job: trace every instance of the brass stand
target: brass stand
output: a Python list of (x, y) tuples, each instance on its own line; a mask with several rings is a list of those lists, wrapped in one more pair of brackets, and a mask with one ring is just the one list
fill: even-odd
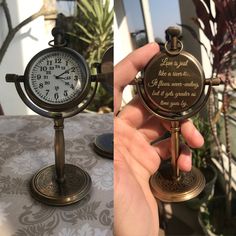
[(65, 154), (64, 131), (63, 133), (64, 125), (64, 119), (60, 117), (58, 118), (54, 118), (55, 140), (54, 139), (55, 157), (55, 164), (42, 169), (32, 178), (31, 185), (31, 192), (33, 197), (37, 200), (49, 205), (62, 206), (68, 205), (79, 201), (83, 198), (89, 193), (91, 186), (91, 179), (87, 172), (76, 166), (69, 164), (65, 164)]
[[(87, 195), (91, 188), (91, 179), (87, 172), (78, 167), (69, 164), (65, 164), (65, 146), (63, 128), (64, 118), (68, 118), (74, 116), (84, 110), (91, 102), (95, 96), (98, 85), (98, 76), (90, 76), (88, 67), (83, 57), (75, 51), (66, 47), (67, 43), (64, 33), (60, 26), (61, 18), (58, 18), (56, 25), (52, 30), (52, 34), (54, 39), (49, 42), (51, 48), (45, 49), (40, 52), (33, 57), (28, 64), (23, 75), (9, 74), (6, 75), (6, 81), (15, 83), (16, 90), (24, 103), (35, 112), (45, 117), (54, 119), (55, 137), (54, 147), (55, 149), (55, 164), (44, 168), (33, 176), (30, 187), (32, 196), (36, 199), (46, 204), (58, 206), (68, 205), (79, 201)], [(76, 90), (77, 92), (67, 100), (54, 103), (48, 103), (44, 97), (36, 95), (36, 90), (31, 85), (31, 83), (34, 79), (34, 73), (30, 73), (31, 69), (34, 70), (37, 66), (38, 60), (45, 61), (43, 60), (48, 57), (45, 55), (53, 55), (50, 64), (53, 68), (56, 62), (55, 58), (66, 57), (74, 65), (78, 65), (78, 71), (74, 72), (81, 81), (81, 88)], [(53, 75), (52, 79), (64, 79), (61, 75), (67, 74), (75, 66), (71, 67), (62, 66), (66, 68), (57, 71), (60, 72), (60, 76)], [(106, 79), (114, 73), (108, 71), (106, 74)], [(95, 83), (92, 91), (90, 94), (91, 82)], [(64, 89), (66, 85), (61, 83), (60, 88)], [(21, 83), (24, 83), (24, 89), (22, 89)], [(43, 74), (39, 73), (40, 79)], [(49, 69), (49, 71), (53, 71), (55, 69)], [(71, 91), (75, 89), (70, 88)]]
[(172, 153), (171, 164), (164, 165), (160, 170), (153, 175), (150, 180), (150, 185), (154, 196), (162, 201), (167, 202), (179, 202), (188, 200), (198, 195), (203, 189), (205, 185), (205, 179), (201, 172), (196, 168), (194, 166), (190, 172), (180, 172), (177, 163), (179, 155), (179, 141), (180, 125), (178, 121), (171, 121), (171, 143)]

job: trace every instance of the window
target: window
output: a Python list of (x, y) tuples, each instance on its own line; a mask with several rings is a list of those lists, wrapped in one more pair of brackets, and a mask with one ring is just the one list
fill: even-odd
[(125, 11), (127, 18), (128, 26), (133, 45), (134, 48), (137, 48), (142, 46), (146, 44), (147, 42), (146, 32), (145, 27), (142, 10), (140, 2), (140, 0), (131, 0), (133, 1), (128, 0), (124, 0), (124, 5)]
[[(170, 26), (176, 25), (181, 22), (180, 15), (179, 5), (178, 0), (171, 1), (171, 3), (165, 0), (149, 0), (149, 4), (150, 14), (153, 30), (155, 41), (159, 43), (165, 41), (165, 30)], [(124, 6), (127, 18), (129, 30), (133, 41), (134, 47), (135, 48), (139, 47), (147, 43), (147, 38), (146, 34), (145, 23), (142, 5), (142, 0), (134, 0), (132, 1), (128, 0), (124, 0)]]
[(170, 26), (174, 26), (181, 23), (179, 5), (179, 0), (165, 1), (167, 0), (149, 0), (151, 18), (152, 20), (154, 35), (156, 43), (157, 42), (165, 42), (165, 30)]

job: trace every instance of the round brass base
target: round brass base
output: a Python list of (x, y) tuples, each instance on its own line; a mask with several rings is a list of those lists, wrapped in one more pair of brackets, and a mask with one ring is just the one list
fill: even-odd
[(34, 198), (39, 201), (49, 205), (58, 206), (63, 206), (72, 204), (79, 201), (85, 197), (89, 192), (92, 184), (91, 179), (87, 172), (76, 166), (70, 164), (66, 164), (64, 172), (65, 174), (65, 179), (63, 183), (59, 184), (56, 180), (56, 175), (55, 164), (44, 168), (34, 175), (31, 182), (31, 193)]
[(95, 152), (102, 156), (103, 157), (111, 159), (113, 159), (113, 133), (106, 133), (101, 135), (100, 135), (96, 137), (94, 144), (94, 148)]
[(174, 179), (173, 176), (172, 165), (166, 165), (153, 175), (150, 179), (150, 186), (154, 196), (164, 202), (180, 202), (188, 200), (193, 198), (197, 196), (203, 189), (205, 185), (205, 179), (203, 175), (197, 168), (193, 167), (190, 172), (180, 172), (180, 175), (178, 179)]

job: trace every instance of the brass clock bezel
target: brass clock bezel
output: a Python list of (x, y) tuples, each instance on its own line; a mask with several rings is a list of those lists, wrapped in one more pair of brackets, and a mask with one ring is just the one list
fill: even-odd
[[(27, 65), (24, 75), (24, 87), (27, 94), (32, 101), (38, 106), (43, 109), (47, 110), (51, 112), (64, 112), (71, 109), (81, 103), (88, 94), (90, 90), (91, 84), (91, 80), (90, 76), (89, 69), (86, 62), (82, 56), (78, 53), (75, 51), (71, 49), (66, 47), (59, 48), (53, 47), (55, 48), (48, 48), (41, 51), (34, 56)], [(50, 52), (55, 52), (59, 53), (62, 52), (68, 54), (77, 62), (78, 62), (78, 65), (82, 66), (81, 70), (83, 75), (82, 82), (82, 90), (78, 93), (76, 97), (70, 101), (67, 102), (62, 104), (51, 104), (44, 101), (37, 97), (31, 88), (30, 84), (29, 83), (30, 77), (29, 72), (32, 67), (34, 62), (47, 53), (52, 53)]]

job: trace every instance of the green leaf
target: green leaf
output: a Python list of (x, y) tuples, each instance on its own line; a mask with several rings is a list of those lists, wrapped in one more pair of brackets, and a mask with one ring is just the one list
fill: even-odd
[(91, 4), (91, 1), (85, 0), (80, 0), (79, 6), (80, 4), (84, 5), (84, 6), (88, 11), (88, 12), (92, 13), (95, 18), (96, 16), (96, 14), (92, 6), (94, 4)]
[(75, 21), (74, 29), (73, 33), (77, 34), (77, 38), (84, 42), (87, 48), (83, 49), (84, 53), (88, 56), (86, 58), (89, 62), (89, 64), (96, 59), (99, 63), (104, 52), (108, 47), (108, 46), (112, 45), (113, 39), (113, 8), (109, 10), (110, 0), (78, 0), (78, 15)]
[(84, 36), (79, 36), (78, 38), (87, 43), (90, 44), (92, 41), (88, 39), (83, 37)]
[(113, 24), (113, 12), (112, 15), (111, 13), (105, 23), (104, 28), (112, 28)]
[(82, 24), (78, 23), (75, 24), (80, 28), (81, 28), (81, 29), (86, 35), (87, 36), (90, 38), (93, 38), (93, 36)]
[(101, 21), (101, 19), (103, 16), (102, 11), (102, 7), (97, 0), (96, 2), (95, 0), (94, 4), (94, 8), (96, 15), (99, 21), (100, 19)]
[(88, 20), (90, 18), (87, 10), (82, 4), (78, 4), (78, 11), (80, 11), (81, 9), (81, 11), (86, 17)]

